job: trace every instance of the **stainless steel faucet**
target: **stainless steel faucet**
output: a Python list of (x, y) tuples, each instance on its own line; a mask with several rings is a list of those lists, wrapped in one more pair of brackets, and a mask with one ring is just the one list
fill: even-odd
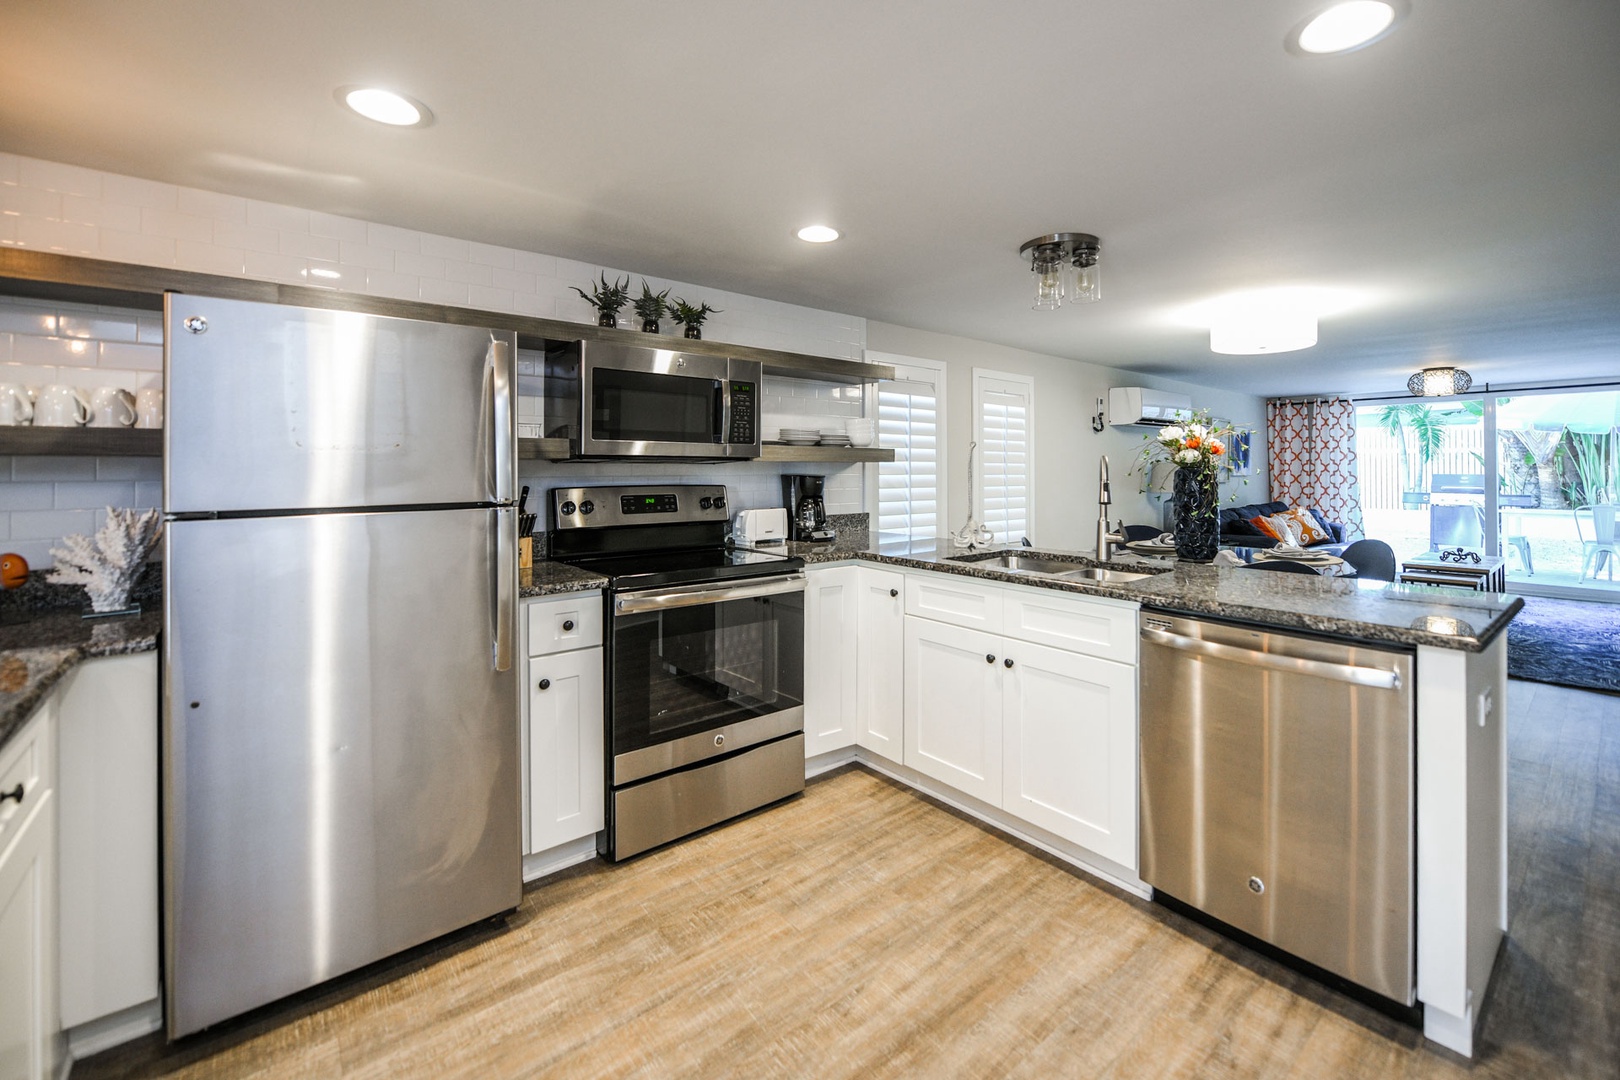
[(1108, 518), (1111, 496), (1109, 462), (1107, 456), (1103, 455), (1100, 459), (1099, 480), (1099, 513), (1096, 538), (1096, 558), (1098, 562), (1108, 562), (1112, 555), (1112, 544), (1124, 544), (1123, 525), (1122, 518), (1116, 531), (1110, 531)]

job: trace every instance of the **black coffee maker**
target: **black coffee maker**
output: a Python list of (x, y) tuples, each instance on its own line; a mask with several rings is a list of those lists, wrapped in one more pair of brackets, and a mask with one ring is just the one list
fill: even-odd
[(783, 474), (782, 481), (784, 502), (789, 517), (789, 540), (824, 544), (836, 539), (836, 531), (828, 524), (824, 498), (825, 476), (815, 475), (793, 475)]

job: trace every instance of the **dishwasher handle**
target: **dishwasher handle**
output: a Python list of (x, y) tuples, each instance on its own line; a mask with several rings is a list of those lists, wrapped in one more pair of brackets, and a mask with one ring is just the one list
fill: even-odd
[(1311, 676), (1380, 689), (1399, 689), (1401, 685), (1400, 673), (1396, 670), (1355, 666), (1262, 652), (1176, 634), (1144, 626), (1139, 635), (1145, 641), (1192, 654), (1283, 672)]

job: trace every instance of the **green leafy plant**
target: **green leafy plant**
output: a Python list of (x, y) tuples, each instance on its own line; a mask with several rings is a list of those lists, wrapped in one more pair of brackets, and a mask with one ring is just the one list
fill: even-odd
[(633, 301), (633, 307), (638, 317), (645, 323), (657, 323), (671, 308), (667, 300), (670, 290), (666, 289), (655, 294), (643, 278), (641, 296)]
[(1575, 473), (1575, 480), (1565, 488), (1570, 504), (1576, 507), (1589, 506), (1615, 502), (1620, 492), (1620, 442), (1615, 432), (1592, 434), (1565, 431), (1565, 438), (1568, 449), (1568, 459)]
[(668, 306), (673, 319), (679, 324), (691, 327), (701, 326), (710, 314), (718, 313), (723, 309), (716, 309), (711, 307), (705, 302), (697, 306), (693, 306), (677, 296)]
[[(1437, 413), (1423, 404), (1386, 405), (1379, 414), (1379, 424), (1395, 439), (1405, 492), (1423, 491), (1423, 475), (1431, 461), (1441, 449), (1444, 438), (1444, 428)], [(1407, 435), (1408, 428), (1414, 436), (1419, 463), (1416, 472), (1412, 470)]]
[(628, 276), (619, 282), (611, 283), (606, 279), (604, 271), (598, 284), (593, 284), (590, 294), (577, 287), (571, 287), (603, 317), (615, 317), (630, 300)]

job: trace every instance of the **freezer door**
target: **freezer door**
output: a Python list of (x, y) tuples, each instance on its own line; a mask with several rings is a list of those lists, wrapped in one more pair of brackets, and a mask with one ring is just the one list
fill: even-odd
[(497, 601), (516, 564), (497, 557), (500, 530), (513, 530), (512, 509), (350, 514), (172, 522), (166, 529), (164, 744), (165, 938), (167, 1017), (171, 1037), (188, 1033), (509, 908), (521, 899), (519, 711), (515, 667), (497, 671), (497, 638), (515, 632), (515, 609)]
[(511, 500), (515, 460), (511, 370), (515, 339), (511, 333), (355, 313), (173, 294), (165, 297), (165, 510), (177, 513), (484, 503)]

